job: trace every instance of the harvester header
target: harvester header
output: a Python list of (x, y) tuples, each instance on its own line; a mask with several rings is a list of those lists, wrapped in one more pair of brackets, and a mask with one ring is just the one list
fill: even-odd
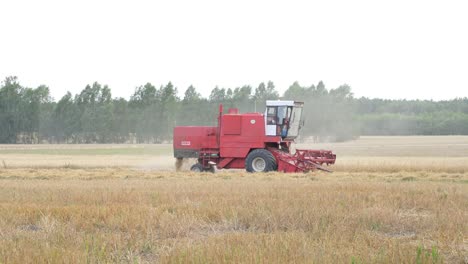
[(293, 155), (290, 151), (291, 145), (299, 134), (303, 121), (301, 120), (304, 102), (300, 102), (285, 100), (278, 101), (268, 100), (266, 104), (266, 109), (264, 113), (239, 113), (238, 109), (234, 108), (229, 109), (225, 114), (222, 105), (219, 107), (218, 126), (179, 126), (174, 128), (173, 146), (174, 150), (174, 157), (180, 161), (185, 158), (195, 158), (199, 161), (191, 167), (192, 171), (214, 171), (218, 169), (245, 169), (249, 172), (266, 172), (270, 171), (293, 172), (306, 172), (318, 169), (331, 172), (322, 165), (334, 164), (337, 156), (328, 150), (313, 150), (297, 149)]

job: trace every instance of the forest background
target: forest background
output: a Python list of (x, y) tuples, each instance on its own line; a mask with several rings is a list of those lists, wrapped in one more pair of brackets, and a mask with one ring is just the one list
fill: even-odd
[(158, 87), (150, 83), (136, 87), (128, 100), (124, 98), (113, 98), (111, 88), (97, 82), (86, 86), (79, 94), (73, 95), (68, 91), (58, 102), (52, 98), (48, 87), (44, 85), (35, 88), (23, 87), (17, 77), (8, 77), (0, 84), (0, 143), (159, 143), (172, 141), (172, 127), (182, 125), (216, 125), (218, 105), (222, 103), (226, 109), (233, 107), (239, 108), (241, 112), (263, 112), (265, 108), (265, 101), (280, 99), (304, 101), (306, 106), (303, 116), (305, 124), (301, 132), (301, 139), (311, 139), (316, 142), (331, 141), (344, 141), (357, 138), (361, 135), (468, 135), (468, 98), (456, 98), (444, 101), (420, 100), (396, 100), (360, 98), (354, 97), (350, 85), (344, 84), (335, 88), (327, 88), (321, 80), (317, 85), (304, 86), (295, 81), (283, 94), (279, 93), (272, 81), (263, 82), (255, 87), (248, 85), (231, 88), (214, 87), (208, 98), (203, 97), (194, 86), (189, 86), (181, 96), (178, 89), (171, 82)]

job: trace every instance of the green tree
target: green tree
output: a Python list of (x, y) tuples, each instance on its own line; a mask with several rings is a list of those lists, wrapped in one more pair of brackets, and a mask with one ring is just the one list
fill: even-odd
[(18, 82), (17, 77), (7, 77), (4, 81), (0, 90), (0, 123), (2, 124), (0, 127), (0, 142), (7, 143), (16, 143), (17, 135), (21, 130), (24, 125), (24, 122), (22, 118), (24, 115), (21, 108), (22, 104), (22, 99), (23, 89)]
[(85, 143), (105, 143), (109, 142), (112, 125), (111, 123), (113, 110), (112, 107), (111, 91), (107, 85), (103, 86), (97, 82), (94, 82), (93, 85), (87, 85), (83, 91), (74, 99), (80, 110), (81, 115), (79, 121), (80, 121), (81, 135)]
[(253, 97), (254, 102), (256, 110), (260, 111), (265, 108), (266, 102), (268, 100), (275, 100), (279, 98), (279, 94), (278, 93), (275, 89), (275, 85), (272, 81), (268, 81), (267, 85), (266, 86), (263, 82), (259, 84), (259, 85), (255, 90)]
[(59, 101), (56, 106), (54, 112), (53, 118), (54, 122), (55, 132), (56, 141), (61, 142), (69, 143), (70, 142), (77, 143), (76, 138), (77, 134), (81, 132), (80, 121), (81, 114), (79, 108), (75, 103), (70, 92), (67, 92)]
[(191, 84), (187, 89), (184, 94), (183, 102), (185, 103), (190, 102), (195, 102), (200, 100), (201, 98), (201, 96)]
[(210, 96), (209, 97), (209, 101), (212, 102), (217, 103), (221, 103), (225, 101), (226, 94), (226, 90), (223, 88), (221, 88), (221, 89), (216, 86), (211, 92)]
[(303, 101), (306, 94), (306, 92), (304, 88), (296, 81), (286, 90), (283, 96), (284, 99), (287, 100)]
[(162, 111), (161, 100), (161, 91), (150, 83), (147, 83), (143, 86), (137, 87), (129, 102), (131, 120), (130, 124), (131, 132), (136, 135), (138, 143), (147, 143), (155, 141), (156, 135), (161, 134), (161, 118), (160, 111)]

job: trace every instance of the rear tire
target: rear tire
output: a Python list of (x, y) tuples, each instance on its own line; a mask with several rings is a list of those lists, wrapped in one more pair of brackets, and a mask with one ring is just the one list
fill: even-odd
[(197, 164), (192, 165), (190, 169), (193, 172), (203, 172), (204, 170), (203, 165), (199, 163), (195, 163)]
[(276, 171), (277, 169), (277, 164), (275, 159), (272, 153), (269, 151), (265, 149), (256, 149), (252, 151), (248, 154), (248, 155), (245, 162), (245, 167), (247, 172), (261, 172)]

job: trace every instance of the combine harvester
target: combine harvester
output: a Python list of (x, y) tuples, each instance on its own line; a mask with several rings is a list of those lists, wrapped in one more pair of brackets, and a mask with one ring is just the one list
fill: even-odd
[(317, 169), (332, 172), (323, 166), (335, 163), (336, 155), (328, 150), (313, 150), (297, 149), (293, 155), (290, 151), (291, 146), (298, 134), (303, 123), (301, 117), (304, 103), (292, 101), (267, 101), (265, 114), (259, 113), (246, 113), (240, 114), (237, 108), (230, 108), (227, 114), (223, 114), (223, 105), (219, 106), (218, 126), (179, 126), (174, 128), (173, 140), (174, 156), (177, 160), (177, 164), (182, 164), (183, 158), (195, 158), (199, 161), (191, 167), (191, 171), (201, 172), (206, 171), (214, 172), (218, 169), (245, 169), (249, 172), (266, 172), (270, 171), (291, 172), (309, 172)]

